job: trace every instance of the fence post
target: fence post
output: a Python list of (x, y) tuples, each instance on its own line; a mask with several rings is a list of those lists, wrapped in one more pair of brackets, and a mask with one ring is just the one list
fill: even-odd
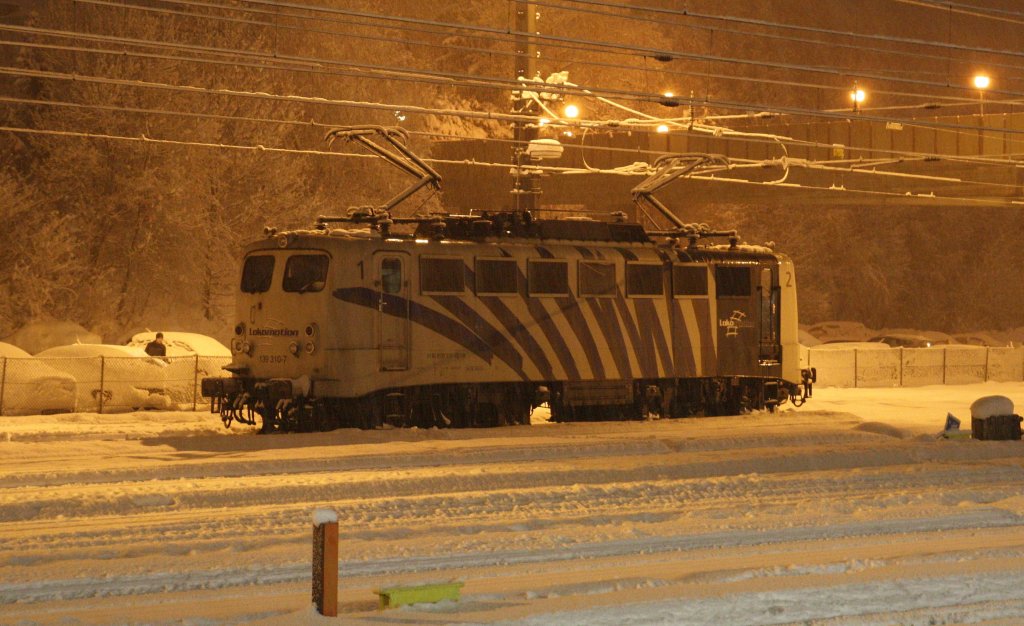
[(105, 364), (105, 357), (101, 356), (100, 359), (100, 379), (99, 400), (98, 413), (101, 414), (103, 413), (104, 403), (104, 386)]
[(942, 384), (945, 385), (947, 377), (946, 371), (947, 365), (947, 348), (943, 348), (942, 373)]
[(199, 394), (197, 390), (198, 382), (198, 376), (199, 356), (197, 353), (195, 356), (194, 371), (194, 378), (192, 390), (193, 400), (193, 412), (197, 411), (197, 399)]
[(321, 615), (335, 617), (337, 613), (338, 560), (338, 524), (336, 512), (330, 509), (316, 509), (313, 514), (313, 550), (312, 573), (312, 599)]
[(3, 357), (3, 363), (2, 374), (0, 374), (0, 416), (4, 415), (3, 414), (4, 401), (6, 385), (6, 374), (8, 359), (7, 357)]

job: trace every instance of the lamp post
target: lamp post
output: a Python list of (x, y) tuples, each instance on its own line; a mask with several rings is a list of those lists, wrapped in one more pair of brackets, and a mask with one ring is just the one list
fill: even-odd
[(979, 110), (981, 115), (984, 116), (984, 93), (987, 88), (989, 88), (991, 81), (989, 76), (985, 74), (980, 73), (973, 76), (973, 85), (978, 90), (979, 96)]

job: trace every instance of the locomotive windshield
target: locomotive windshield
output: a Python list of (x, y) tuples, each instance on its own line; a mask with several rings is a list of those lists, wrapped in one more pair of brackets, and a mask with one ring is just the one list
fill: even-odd
[(241, 290), (245, 293), (262, 293), (267, 291), (270, 287), (272, 279), (274, 267), (274, 257), (267, 255), (257, 255), (246, 258), (242, 274), (241, 283)]
[(321, 291), (325, 286), (329, 261), (327, 255), (317, 254), (300, 254), (291, 256), (286, 263), (284, 280), (282, 286), (284, 291), (301, 293)]

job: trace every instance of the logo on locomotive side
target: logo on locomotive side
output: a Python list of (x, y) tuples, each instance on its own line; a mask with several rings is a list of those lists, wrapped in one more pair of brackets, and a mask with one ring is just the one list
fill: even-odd
[(289, 329), (254, 328), (249, 329), (249, 336), (274, 337), (297, 337), (299, 334), (299, 330)]
[(719, 320), (719, 326), (726, 329), (725, 337), (737, 337), (741, 328), (753, 328), (754, 324), (746, 321), (746, 313), (738, 310), (734, 310), (729, 318)]

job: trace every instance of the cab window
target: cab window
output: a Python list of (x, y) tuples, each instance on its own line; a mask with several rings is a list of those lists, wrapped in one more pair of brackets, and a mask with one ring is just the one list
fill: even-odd
[(245, 293), (262, 293), (269, 290), (273, 274), (275, 260), (273, 256), (267, 255), (254, 255), (246, 258), (243, 269), (241, 280), (241, 291)]
[(320, 291), (325, 288), (328, 266), (328, 256), (321, 254), (298, 254), (288, 258), (285, 269), (285, 274), (282, 287), (287, 292), (303, 293)]

